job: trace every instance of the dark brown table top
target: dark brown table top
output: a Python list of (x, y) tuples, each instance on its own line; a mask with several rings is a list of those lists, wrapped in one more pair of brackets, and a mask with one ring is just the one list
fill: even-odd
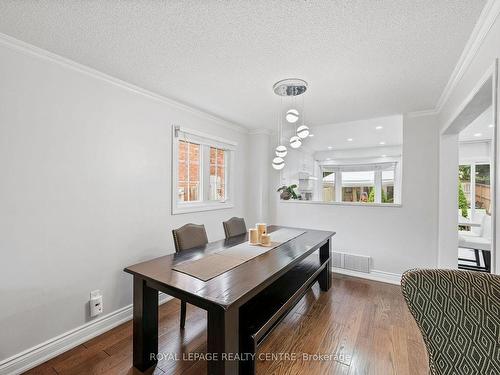
[[(305, 233), (220, 275), (205, 282), (186, 274), (173, 270), (172, 267), (178, 263), (191, 259), (197, 259), (207, 254), (237, 245), (248, 240), (246, 234), (226, 240), (212, 242), (203, 247), (168, 255), (126, 267), (124, 271), (147, 280), (153, 281), (165, 287), (186, 294), (226, 307), (235, 303), (244, 303), (248, 296), (257, 292), (276, 279), (298, 262), (313, 252), (335, 234), (335, 232), (296, 228), (292, 229), (304, 229)], [(271, 232), (285, 227), (275, 226), (269, 226), (267, 231)]]

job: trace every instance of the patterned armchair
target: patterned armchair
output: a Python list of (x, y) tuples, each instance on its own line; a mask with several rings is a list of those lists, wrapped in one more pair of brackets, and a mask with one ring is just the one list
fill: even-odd
[(401, 281), (402, 291), (407, 304), (422, 334), (429, 356), (430, 371), (432, 375), (500, 375), (500, 276), (477, 272), (449, 270), (412, 270), (404, 273)]

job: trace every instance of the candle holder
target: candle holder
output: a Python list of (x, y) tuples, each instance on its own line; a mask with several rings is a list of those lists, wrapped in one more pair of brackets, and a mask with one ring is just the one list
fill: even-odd
[(249, 243), (252, 245), (257, 245), (260, 243), (259, 238), (258, 230), (256, 228), (252, 228), (250, 229), (249, 230)]
[(256, 228), (253, 228), (249, 229), (249, 244), (252, 245), (264, 246), (268, 247), (272, 245), (271, 237), (267, 232), (267, 224), (263, 223), (257, 223), (255, 227)]
[(267, 234), (267, 225), (264, 223), (257, 223), (256, 226), (256, 228), (258, 232), (259, 239), (259, 243), (261, 243), (261, 237), (263, 234)]

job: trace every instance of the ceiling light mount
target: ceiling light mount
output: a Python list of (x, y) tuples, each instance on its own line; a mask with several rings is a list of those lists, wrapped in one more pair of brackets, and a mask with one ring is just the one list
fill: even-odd
[(273, 90), (276, 95), (288, 97), (293, 96), (297, 96), (302, 94), (306, 91), (308, 86), (307, 82), (301, 79), (292, 78), (286, 79), (276, 82), (273, 86)]

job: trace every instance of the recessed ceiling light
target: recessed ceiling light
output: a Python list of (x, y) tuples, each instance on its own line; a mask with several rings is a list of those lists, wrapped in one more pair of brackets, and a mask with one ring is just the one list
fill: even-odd
[(353, 140), (353, 138), (348, 138), (347, 140), (348, 142), (352, 142)]
[(330, 151), (333, 147), (332, 146), (328, 146), (328, 148)]
[(309, 137), (314, 137), (314, 134), (309, 134)]
[(493, 128), (494, 126), (495, 125), (491, 124), (490, 123), (489, 128)]
[(380, 130), (383, 129), (383, 126), (376, 126), (375, 128), (376, 130)]
[(380, 145), (384, 145), (387, 143), (384, 141), (379, 142)]
[(327, 157), (326, 160), (331, 160), (331, 158)]
[(384, 158), (388, 156), (384, 154), (385, 155), (382, 155), (380, 156)]
[(476, 133), (475, 132), (474, 137), (481, 137), (482, 135), (482, 133)]

